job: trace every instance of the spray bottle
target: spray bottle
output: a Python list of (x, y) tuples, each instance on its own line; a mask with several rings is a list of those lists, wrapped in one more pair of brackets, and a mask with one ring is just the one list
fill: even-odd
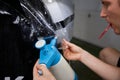
[(39, 64), (45, 64), (47, 67), (52, 73), (56, 78), (58, 80), (78, 80), (76, 73), (75, 73), (68, 63), (61, 54), (56, 47), (57, 37), (53, 37), (55, 38), (51, 39), (50, 43), (46, 43), (46, 40), (50, 38), (44, 38), (36, 42), (35, 47), (39, 49), (40, 49)]

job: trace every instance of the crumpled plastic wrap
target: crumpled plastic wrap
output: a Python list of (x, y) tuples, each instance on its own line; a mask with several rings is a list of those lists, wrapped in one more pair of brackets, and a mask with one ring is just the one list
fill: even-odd
[[(0, 13), (0, 14), (7, 15), (11, 17), (12, 19), (12, 23), (19, 26), (21, 30), (21, 34), (22, 34), (24, 40), (27, 41), (35, 41), (39, 38), (41, 37), (52, 36), (58, 36), (58, 41), (56, 42), (60, 43), (63, 38), (68, 39), (66, 40), (71, 40), (72, 36), (73, 25), (74, 15), (75, 14), (72, 14), (68, 17), (67, 17), (64, 19), (58, 22), (53, 22), (53, 18), (52, 20), (51, 15), (48, 9), (45, 4), (44, 4), (42, 0), (19, 0), (22, 8), (25, 14), (23, 14), (11, 7), (11, 9), (9, 10), (4, 9), (5, 8), (4, 5), (2, 10), (1, 8)], [(60, 2), (58, 1), (60, 0), (56, 1), (56, 2)], [(10, 7), (9, 4), (8, 7)], [(73, 10), (72, 8), (71, 11)]]

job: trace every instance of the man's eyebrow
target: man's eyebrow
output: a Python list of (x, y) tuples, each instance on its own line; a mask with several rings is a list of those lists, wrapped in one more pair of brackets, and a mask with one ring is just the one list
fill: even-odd
[(110, 5), (112, 3), (108, 0), (100, 0), (102, 5)]
[(101, 1), (102, 4), (107, 3), (111, 3), (109, 1), (105, 0), (101, 0)]

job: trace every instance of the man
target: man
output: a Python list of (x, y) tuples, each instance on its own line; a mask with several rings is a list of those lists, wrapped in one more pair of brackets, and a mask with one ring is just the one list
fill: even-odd
[[(69, 48), (63, 50), (64, 56), (69, 60), (77, 60), (81, 62), (91, 69), (93, 71), (104, 79), (107, 80), (120, 80), (120, 66), (119, 68), (120, 62), (119, 60), (120, 56), (120, 52), (115, 49), (111, 48), (107, 48), (103, 49), (100, 53), (100, 56), (101, 60), (95, 57), (88, 52), (81, 48), (65, 40), (63, 40), (62, 45), (64, 47), (68, 46), (67, 47)], [(110, 24), (112, 29), (113, 29), (115, 33), (119, 35), (120, 33), (120, 0), (101, 0), (103, 7), (102, 5), (101, 16), (103, 19), (104, 17), (106, 21)], [(44, 71), (43, 72), (44, 74)]]
[[(96, 73), (104, 79), (107, 80), (120, 80), (120, 66), (119, 68), (120, 62), (119, 60), (120, 56), (120, 52), (115, 49), (111, 48), (107, 48), (103, 49), (100, 53), (100, 56), (101, 60), (100, 60), (92, 55), (88, 52), (80, 48), (73, 44), (68, 42), (65, 40), (64, 39), (63, 44), (64, 46), (68, 46), (68, 49), (64, 50), (64, 56), (69, 60), (78, 60), (80, 61)], [(119, 35), (120, 33), (120, 10), (119, 12), (120, 8), (120, 0), (102, 0), (102, 3), (103, 7), (102, 5), (101, 16), (103, 19), (104, 17), (106, 21), (110, 24), (112, 29), (113, 29), (115, 33)], [(104, 61), (101, 61), (102, 60)]]

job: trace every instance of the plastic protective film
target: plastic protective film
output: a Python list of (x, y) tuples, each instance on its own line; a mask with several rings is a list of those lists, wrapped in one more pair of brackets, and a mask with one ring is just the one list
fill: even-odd
[(58, 41), (56, 42), (60, 43), (63, 38), (64, 38), (70, 41), (72, 37), (73, 28), (74, 16), (74, 6), (72, 2), (72, 0), (41, 0), (43, 1), (51, 16), (54, 24), (55, 24), (55, 33), (58, 37)]
[[(28, 3), (29, 5), (28, 1), (26, 4), (25, 2), (26, 6), (23, 7), (25, 7), (24, 10), (26, 7), (25, 13), (27, 14), (24, 16), (19, 12), (18, 11), (7, 4), (1, 1), (0, 2), (1, 6), (0, 7), (1, 7), (0, 11), (0, 15), (9, 17), (12, 19), (10, 20), (14, 25), (18, 25), (24, 40), (27, 41), (33, 41), (37, 39), (39, 37), (43, 37), (48, 36), (55, 35), (54, 33), (54, 29), (50, 27), (50, 24), (46, 22), (51, 19), (48, 19), (46, 20), (43, 15), (39, 13), (40, 14), (36, 14), (39, 12), (35, 13), (37, 12), (30, 6), (27, 6)], [(30, 11), (28, 8), (32, 9), (35, 11)], [(28, 11), (26, 10), (28, 9)], [(44, 11), (43, 9), (42, 11)]]
[(30, 35), (29, 36), (29, 39), (34, 40), (35, 38), (42, 37), (51, 36), (55, 35), (55, 31), (53, 26), (54, 26), (51, 19), (49, 14), (46, 8), (45, 8), (43, 3), (39, 0), (32, 0), (34, 1), (30, 0), (32, 1), (26, 0), (20, 0), (21, 4), (22, 7), (25, 13), (27, 18), (29, 21), (29, 26), (24, 27), (23, 32), (26, 32), (25, 36), (27, 37), (26, 34)]
[[(73, 29), (73, 20), (74, 18), (73, 13), (73, 9), (70, 4), (66, 4), (71, 2), (67, 0), (62, 0), (64, 1), (58, 0), (54, 0), (54, 2), (49, 4), (48, 0), (20, 0), (21, 4), (22, 7), (27, 17), (30, 21), (30, 24), (32, 24), (31, 28), (30, 32), (31, 30), (31, 35), (28, 36), (31, 38), (35, 36), (38, 38), (40, 37), (51, 36), (56, 35), (58, 37), (58, 41), (56, 42), (60, 43), (63, 38), (68, 39), (66, 40), (70, 40), (72, 37), (72, 33), (71, 33)], [(56, 19), (55, 21), (55, 16), (58, 14), (58, 20)], [(56, 12), (60, 12), (62, 14), (55, 13)], [(66, 10), (71, 10), (70, 11), (70, 12), (68, 11), (68, 14)], [(64, 6), (66, 7), (61, 7)], [(52, 11), (53, 13), (51, 13)], [(55, 6), (56, 5), (58, 6)], [(59, 8), (56, 8), (57, 7)]]
[[(1, 15), (5, 15), (12, 18), (11, 19), (11, 20), (14, 25), (18, 25), (18, 26), (20, 30), (24, 40), (27, 41), (34, 41), (41, 37), (52, 36), (56, 36), (54, 35), (58, 36), (58, 41), (57, 41), (59, 44), (64, 37), (65, 39), (70, 40), (72, 38), (73, 22), (74, 17), (71, 9), (70, 15), (69, 13), (66, 13), (70, 11), (67, 11), (66, 11), (64, 7), (61, 6), (65, 5), (63, 6), (68, 6), (67, 8), (70, 10), (68, 5), (66, 4), (67, 2), (67, 0), (62, 0), (66, 2), (64, 2), (58, 0), (54, 0), (56, 4), (57, 2), (59, 7), (57, 10), (59, 10), (55, 12), (57, 12), (62, 11), (60, 12), (61, 14), (57, 16), (62, 16), (62, 18), (59, 18), (58, 21), (54, 22), (54, 17), (55, 15), (50, 13), (53, 11), (51, 11), (49, 6), (48, 6), (41, 0), (20, 0), (21, 7), (20, 5), (20, 7), (24, 10), (22, 11), (26, 14), (23, 14), (17, 10), (13, 8), (8, 5), (4, 4), (4, 2), (0, 2), (1, 8), (0, 13)], [(55, 5), (53, 4), (52, 4), (53, 6)], [(64, 4), (62, 5), (59, 4)], [(61, 12), (66, 12), (64, 13)], [(63, 15), (66, 14), (65, 16)]]

